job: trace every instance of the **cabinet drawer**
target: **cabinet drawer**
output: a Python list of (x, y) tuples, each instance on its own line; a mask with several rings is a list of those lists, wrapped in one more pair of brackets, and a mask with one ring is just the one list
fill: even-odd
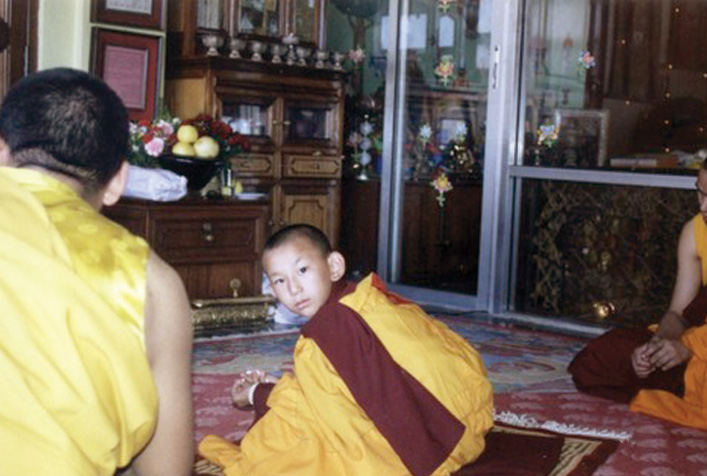
[(316, 155), (286, 155), (284, 159), (284, 166), (283, 175), (286, 177), (303, 177), (326, 178), (339, 178), (341, 175), (341, 161), (340, 157)]
[(241, 177), (247, 176), (260, 177), (270, 177), (274, 175), (273, 156), (264, 154), (249, 154), (245, 155), (241, 155), (230, 158), (231, 165), (234, 175)]
[(259, 256), (258, 229), (256, 220), (250, 219), (241, 219), (223, 216), (186, 217), (173, 214), (169, 216), (163, 216), (155, 217), (154, 228), (154, 247), (158, 254), (168, 261), (174, 263), (210, 263), (240, 261), (246, 259), (257, 260)]

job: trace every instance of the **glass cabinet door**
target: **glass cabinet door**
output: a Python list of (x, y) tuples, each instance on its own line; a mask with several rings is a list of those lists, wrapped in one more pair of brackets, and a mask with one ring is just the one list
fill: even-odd
[(253, 144), (273, 144), (277, 142), (276, 131), (276, 99), (265, 97), (249, 97), (235, 94), (231, 95), (219, 95), (221, 99), (221, 117), (237, 132), (248, 137)]
[(323, 16), (323, 12), (324, 4), (323, 0), (292, 0), (292, 10), (291, 14), (292, 30), (302, 43), (310, 43), (321, 44), (320, 33), (320, 20)]
[(308, 99), (300, 101), (286, 99), (284, 103), (283, 126), (283, 144), (297, 144), (328, 148), (335, 150), (338, 139), (339, 121), (335, 102), (322, 101), (318, 102)]
[(248, 34), (271, 37), (276, 37), (284, 35), (284, 17), (283, 2), (279, 0), (241, 0), (236, 2), (236, 10), (235, 14), (236, 18), (237, 33)]

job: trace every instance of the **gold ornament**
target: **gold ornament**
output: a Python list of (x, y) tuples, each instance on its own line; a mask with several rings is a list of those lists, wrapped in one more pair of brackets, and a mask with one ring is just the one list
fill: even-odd
[(592, 304), (595, 315), (598, 320), (604, 320), (610, 317), (615, 314), (616, 310), (614, 304), (608, 301), (597, 301)]

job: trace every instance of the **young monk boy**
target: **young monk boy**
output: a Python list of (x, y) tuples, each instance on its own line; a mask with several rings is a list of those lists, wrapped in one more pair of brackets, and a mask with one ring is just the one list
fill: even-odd
[(308, 225), (293, 225), (274, 234), (265, 245), (263, 265), (276, 297), (290, 310), (309, 318), (294, 349), (294, 373), (285, 375), (277, 384), (247, 385), (263, 379), (263, 374), (254, 373), (236, 383), (233, 394), (237, 404), (245, 404), (250, 394), (258, 418), (238, 446), (215, 436), (206, 436), (198, 450), (206, 458), (224, 467), (225, 475), (404, 475), (445, 475), (476, 459), (484, 449), (484, 436), (492, 426), (492, 391), (480, 356), (464, 339), (424, 313), (420, 307), (387, 291), (378, 277), (372, 274), (357, 285), (343, 281), (346, 259), (333, 249), (321, 231)]

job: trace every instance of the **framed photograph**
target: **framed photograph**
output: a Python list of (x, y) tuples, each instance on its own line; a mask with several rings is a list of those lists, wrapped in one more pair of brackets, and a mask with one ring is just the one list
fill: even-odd
[(92, 36), (91, 72), (102, 79), (115, 90), (126, 106), (131, 120), (148, 119), (154, 119), (160, 89), (162, 45), (161, 37), (121, 32), (97, 28), (93, 28)]
[(603, 167), (606, 163), (609, 120), (609, 110), (569, 109), (555, 109), (554, 125), (558, 131), (558, 142), (556, 146), (562, 157), (562, 163), (556, 165), (589, 168)]
[(163, 0), (91, 0), (91, 21), (95, 23), (101, 23), (122, 25), (134, 27), (164, 30), (164, 17)]

